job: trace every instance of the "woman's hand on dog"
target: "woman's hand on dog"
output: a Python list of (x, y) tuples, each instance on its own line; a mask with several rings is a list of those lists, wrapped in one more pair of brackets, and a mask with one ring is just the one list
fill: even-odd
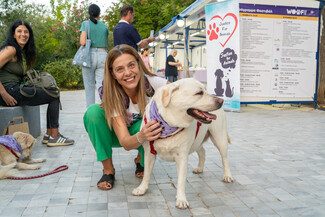
[(143, 142), (147, 141), (151, 141), (155, 140), (159, 138), (163, 129), (163, 127), (161, 127), (159, 122), (155, 121), (149, 121), (148, 123), (143, 126), (139, 133), (139, 139)]

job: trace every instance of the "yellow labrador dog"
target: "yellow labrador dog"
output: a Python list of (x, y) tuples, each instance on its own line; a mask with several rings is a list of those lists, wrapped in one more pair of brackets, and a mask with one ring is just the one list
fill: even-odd
[(32, 149), (36, 141), (34, 137), (29, 134), (21, 132), (14, 132), (13, 137), (16, 141), (21, 147), (22, 153), (18, 151), (11, 149), (6, 148), (3, 144), (0, 144), (0, 179), (3, 179), (13, 175), (15, 172), (14, 168), (21, 170), (35, 170), (40, 168), (40, 165), (30, 165), (28, 164), (45, 162), (47, 160), (43, 158), (37, 159), (32, 159)]
[(178, 177), (176, 201), (176, 207), (183, 209), (188, 208), (189, 204), (186, 198), (185, 189), (187, 175), (188, 159), (190, 153), (197, 152), (199, 159), (198, 167), (192, 173), (202, 173), (205, 161), (205, 151), (202, 143), (209, 138), (219, 150), (222, 160), (224, 171), (223, 182), (233, 182), (227, 158), (228, 142), (230, 143), (227, 131), (225, 112), (221, 107), (223, 103), (222, 99), (207, 93), (204, 85), (193, 78), (186, 78), (165, 86), (158, 89), (146, 108), (142, 125), (151, 120), (156, 120), (161, 122), (164, 127), (161, 137), (153, 142), (147, 142), (143, 143), (145, 154), (144, 176), (142, 182), (137, 188), (133, 190), (132, 194), (136, 196), (140, 196), (145, 194), (148, 188), (151, 174), (156, 158), (156, 154), (162, 159), (166, 161), (175, 161), (176, 163)]

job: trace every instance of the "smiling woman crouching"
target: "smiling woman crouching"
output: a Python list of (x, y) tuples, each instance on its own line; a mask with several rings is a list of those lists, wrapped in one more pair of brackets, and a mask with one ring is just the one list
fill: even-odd
[(128, 45), (118, 45), (111, 50), (108, 54), (105, 65), (102, 102), (100, 105), (95, 104), (89, 107), (84, 116), (84, 125), (97, 155), (97, 160), (102, 162), (103, 168), (103, 175), (96, 186), (103, 190), (108, 190), (113, 187), (115, 178), (115, 171), (112, 158), (112, 147), (122, 147), (126, 150), (138, 149), (139, 154), (135, 161), (137, 165), (136, 174), (138, 178), (143, 178), (143, 167), (144, 151), (141, 145), (145, 141), (150, 141), (159, 138), (162, 129), (157, 121), (151, 121), (144, 125), (140, 132), (140, 128), (145, 107), (156, 89), (167, 84), (167, 80), (159, 77), (147, 70), (140, 56), (135, 49)]

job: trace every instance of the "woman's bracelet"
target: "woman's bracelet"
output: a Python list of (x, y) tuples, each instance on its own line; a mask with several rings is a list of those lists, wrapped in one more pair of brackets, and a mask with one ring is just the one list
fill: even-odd
[(139, 143), (141, 144), (145, 141), (141, 142), (138, 136), (139, 132), (137, 134), (136, 132), (136, 137)]

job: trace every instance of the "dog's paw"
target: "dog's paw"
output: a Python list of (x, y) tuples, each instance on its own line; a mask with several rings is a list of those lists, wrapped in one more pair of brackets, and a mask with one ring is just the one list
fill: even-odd
[(39, 160), (40, 164), (42, 162), (46, 162), (46, 159), (44, 158), (40, 158)]
[(39, 165), (30, 165), (30, 169), (35, 170), (37, 170), (41, 168), (41, 166)]
[(185, 199), (184, 199), (180, 200), (182, 199), (178, 200), (177, 198), (176, 203), (176, 207), (180, 209), (185, 209), (189, 208), (189, 204), (187, 200)]
[(31, 163), (41, 163), (46, 161), (46, 159), (44, 158), (40, 158), (36, 159), (32, 159), (30, 162)]
[(132, 191), (132, 195), (135, 196), (142, 196), (146, 193), (146, 189), (144, 189), (140, 187), (137, 188), (136, 188)]
[(232, 177), (230, 176), (224, 176), (222, 180), (222, 181), (226, 183), (230, 183), (234, 181)]
[(203, 173), (203, 169), (199, 168), (195, 168), (192, 172), (195, 174), (198, 174)]

